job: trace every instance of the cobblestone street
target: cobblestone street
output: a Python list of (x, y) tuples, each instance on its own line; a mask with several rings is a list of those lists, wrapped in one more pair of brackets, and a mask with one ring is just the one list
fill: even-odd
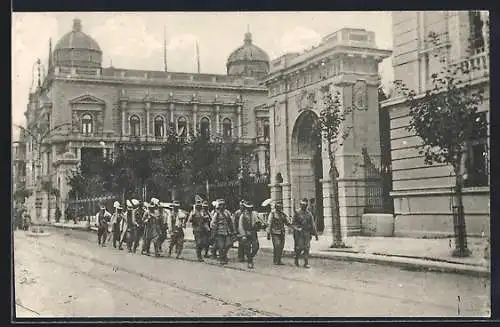
[(148, 257), (117, 250), (111, 247), (98, 248), (95, 234), (83, 231), (50, 229), (51, 236), (31, 237), (23, 231), (15, 231), (15, 293), (17, 317), (159, 317), (192, 316), (196, 317), (217, 316), (304, 316), (356, 317), (371, 316), (397, 317), (410, 316), (489, 316), (490, 279), (451, 274), (411, 271), (372, 264), (318, 259), (311, 259), (312, 269), (295, 268), (290, 257), (285, 259), (286, 266), (273, 266), (270, 254), (258, 252), (255, 270), (246, 269), (246, 264), (235, 262), (235, 249), (231, 250), (229, 265), (222, 267), (212, 258), (203, 263), (194, 262), (195, 255), (191, 244), (187, 242), (183, 260)]

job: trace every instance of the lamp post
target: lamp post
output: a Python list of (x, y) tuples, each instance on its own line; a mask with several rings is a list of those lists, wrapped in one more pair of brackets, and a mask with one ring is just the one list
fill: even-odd
[(33, 133), (29, 130), (19, 125), (14, 125), (30, 135), (34, 144), (36, 148), (35, 171), (34, 170), (36, 184), (34, 188), (35, 208), (35, 220), (38, 224), (34, 224), (35, 227), (33, 231), (35, 233), (39, 232), (40, 218), (40, 214), (37, 201), (39, 193), (41, 190), (41, 173), (40, 169), (41, 165), (41, 154), (42, 146), (47, 137), (51, 136), (55, 132), (66, 126), (71, 126), (71, 123), (64, 123), (55, 126), (43, 133)]

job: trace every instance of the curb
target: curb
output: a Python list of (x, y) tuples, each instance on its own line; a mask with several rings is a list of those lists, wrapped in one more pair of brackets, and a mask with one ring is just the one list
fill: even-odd
[[(310, 257), (322, 259), (343, 261), (360, 262), (376, 264), (401, 268), (409, 270), (435, 272), (449, 273), (465, 275), (475, 277), (491, 277), (491, 273), (489, 268), (464, 264), (444, 262), (435, 260), (430, 260), (393, 256), (378, 254), (362, 254), (354, 252), (333, 251), (329, 252), (321, 252), (315, 251), (310, 253)], [(62, 229), (83, 230), (83, 231), (96, 232), (97, 228), (90, 227), (90, 229), (85, 227), (72, 227), (50, 225), (53, 227)], [(286, 256), (293, 257), (294, 251), (285, 249), (282, 253)], [(261, 252), (272, 253), (274, 249), (266, 247), (260, 247)], [(186, 238), (185, 242), (194, 243), (194, 240)], [(234, 244), (231, 248), (238, 248)]]

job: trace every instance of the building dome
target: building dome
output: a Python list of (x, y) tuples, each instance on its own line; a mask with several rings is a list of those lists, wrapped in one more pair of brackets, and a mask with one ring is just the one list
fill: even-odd
[(269, 57), (265, 51), (252, 43), (252, 36), (250, 32), (246, 32), (244, 39), (244, 44), (232, 52), (228, 57), (226, 65), (228, 75), (251, 77), (262, 77), (268, 74), (269, 68)]
[(73, 29), (59, 40), (54, 49), (54, 65), (57, 66), (82, 67), (91, 68), (97, 68), (101, 67), (102, 59), (102, 51), (98, 43), (93, 38), (82, 32), (82, 28), (81, 19), (75, 18), (73, 22)]

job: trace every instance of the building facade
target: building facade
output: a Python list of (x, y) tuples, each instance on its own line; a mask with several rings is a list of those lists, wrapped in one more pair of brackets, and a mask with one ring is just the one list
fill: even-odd
[(367, 175), (369, 168), (380, 168), (379, 114), (378, 89), (380, 82), (378, 66), (381, 61), (391, 55), (391, 51), (378, 49), (375, 43), (375, 33), (364, 30), (346, 28), (326, 36), (318, 46), (302, 53), (287, 54), (272, 61), (269, 75), (264, 79), (269, 91), (269, 99), (271, 134), (270, 152), (271, 162), (271, 197), (275, 200), (282, 200), (286, 214), (292, 214), (303, 197), (312, 200), (316, 216), (322, 220), (318, 222), (325, 235), (332, 232), (331, 184), (329, 174), (330, 163), (325, 141), (313, 136), (322, 105), (322, 86), (330, 85), (331, 90), (340, 93), (344, 108), (353, 108), (353, 113), (349, 115), (346, 123), (352, 126), (351, 133), (336, 154), (336, 162), (339, 172), (338, 185), (342, 235), (352, 235), (360, 232), (361, 218), (364, 209), (371, 204), (368, 196), (369, 188), (380, 186), (380, 180)]
[[(443, 65), (435, 55), (438, 51), (444, 51), (449, 66), (475, 67), (467, 77), (471, 82), (471, 87), (481, 86), (486, 90), (485, 99), (480, 110), (480, 116), (489, 123), (489, 21), (487, 12), (469, 11), (443, 11), (413, 12), (393, 12), (393, 66), (395, 79), (403, 81), (410, 90), (422, 93), (432, 86), (431, 81), (432, 74), (441, 70)], [(425, 165), (423, 156), (418, 153), (419, 138), (406, 130), (409, 123), (408, 109), (404, 104), (404, 99), (396, 90), (389, 100), (382, 103), (382, 110), (389, 111), (390, 121), (391, 149), (393, 187), (392, 194), (396, 219), (395, 234), (403, 236), (422, 236), (453, 235), (452, 193), (455, 182), (454, 172), (449, 165), (441, 164)], [(478, 140), (472, 140), (468, 150), (467, 173), (466, 187), (464, 191), (464, 206), (466, 217), (467, 232), (473, 235), (488, 234), (490, 222), (489, 197), (489, 126), (487, 131), (478, 131)], [(438, 36), (440, 44), (430, 43), (428, 35), (432, 32)]]
[[(26, 140), (27, 159), (26, 166), (27, 186), (33, 188), (48, 180), (61, 192), (56, 204), (54, 196), (50, 201), (47, 192), (38, 192), (39, 217), (47, 217), (47, 208), (63, 207), (68, 194), (67, 177), (87, 155), (98, 153), (112, 158), (118, 146), (138, 143), (151, 150), (159, 149), (165, 140), (169, 128), (173, 128), (179, 136), (186, 136), (190, 132), (224, 136), (252, 146), (254, 155), (253, 170), (258, 174), (267, 174), (269, 169), (267, 164), (269, 135), (269, 118), (266, 103), (267, 89), (259, 84), (259, 78), (268, 73), (269, 61), (267, 54), (252, 43), (250, 32), (246, 32), (243, 45), (230, 54), (227, 61), (227, 75), (122, 69), (111, 67), (102, 67), (102, 52), (97, 42), (82, 31), (81, 21), (75, 18), (72, 31), (62, 37), (50, 53), (47, 75), (36, 90), (31, 93), (26, 112), (27, 129), (35, 132), (52, 129), (57, 126), (63, 126), (49, 135), (39, 148), (35, 139), (28, 136)], [(35, 196), (29, 198), (30, 208), (34, 208)]]

